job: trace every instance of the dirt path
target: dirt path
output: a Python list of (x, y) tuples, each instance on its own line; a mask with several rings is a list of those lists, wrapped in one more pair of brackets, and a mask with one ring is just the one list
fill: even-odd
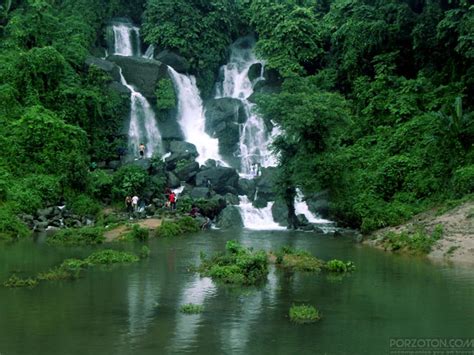
[(161, 219), (153, 218), (149, 218), (151, 219), (135, 220), (129, 225), (122, 225), (107, 231), (104, 235), (107, 242), (111, 242), (117, 239), (121, 236), (127, 233), (131, 230), (131, 225), (136, 224), (143, 228), (147, 228), (150, 230), (156, 230), (161, 224)]
[(443, 237), (433, 246), (432, 251), (427, 255), (431, 259), (441, 261), (448, 261), (458, 263), (467, 263), (474, 264), (474, 201), (469, 201), (438, 216), (435, 210), (425, 212), (416, 216), (408, 223), (395, 227), (385, 228), (374, 233), (372, 236), (376, 238), (388, 232), (392, 231), (398, 233), (407, 230), (413, 229), (414, 224), (424, 226), (430, 234), (437, 225), (443, 225)]

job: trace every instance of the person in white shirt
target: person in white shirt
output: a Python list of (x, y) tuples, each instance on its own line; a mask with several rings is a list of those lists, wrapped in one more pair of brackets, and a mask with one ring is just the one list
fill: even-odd
[(133, 211), (136, 212), (137, 212), (138, 208), (138, 205), (139, 197), (135, 195), (135, 196), (132, 197), (132, 203)]

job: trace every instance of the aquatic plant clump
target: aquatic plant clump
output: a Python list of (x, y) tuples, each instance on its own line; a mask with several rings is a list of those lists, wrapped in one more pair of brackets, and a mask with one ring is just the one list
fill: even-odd
[(321, 319), (320, 313), (314, 306), (308, 305), (303, 304), (298, 306), (296, 305), (292, 305), (289, 311), (289, 316), (291, 321), (297, 323), (301, 324), (308, 323), (312, 323), (317, 321)]
[(288, 247), (282, 247), (280, 251), (275, 254), (276, 257), (275, 262), (277, 265), (287, 269), (298, 271), (319, 272), (324, 266), (324, 261), (321, 260), (313, 256), (306, 251), (298, 250)]
[(88, 264), (93, 265), (101, 264), (103, 265), (121, 263), (127, 263), (136, 262), (140, 259), (135, 255), (127, 252), (112, 250), (110, 249), (106, 249), (95, 252), (85, 259)]
[(333, 259), (333, 260), (328, 261), (325, 266), (326, 270), (331, 272), (338, 273), (344, 273), (351, 272), (355, 270), (355, 266), (353, 262), (349, 261), (345, 262), (337, 259)]
[(268, 274), (268, 265), (266, 253), (263, 251), (253, 251), (240, 245), (238, 242), (230, 241), (226, 245), (226, 253), (217, 254), (207, 259), (205, 255), (201, 255), (201, 265), (198, 269), (201, 275), (211, 277), (213, 280), (225, 283), (234, 284), (253, 285), (265, 280)]
[(20, 278), (14, 274), (9, 279), (4, 282), (4, 287), (12, 288), (23, 287), (36, 287), (38, 284), (38, 280), (31, 278)]
[(64, 229), (57, 232), (51, 236), (47, 238), (47, 243), (53, 245), (77, 246), (88, 245), (92, 245), (101, 244), (105, 240), (104, 236), (104, 232), (103, 228), (95, 227), (82, 227), (84, 228), (72, 229)]
[(205, 306), (196, 304), (190, 303), (189, 304), (185, 304), (180, 307), (180, 311), (181, 313), (190, 314), (198, 314), (203, 312)]

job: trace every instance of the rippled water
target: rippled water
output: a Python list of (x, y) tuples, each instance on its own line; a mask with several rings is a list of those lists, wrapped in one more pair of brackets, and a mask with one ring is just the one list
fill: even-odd
[[(281, 231), (213, 231), (169, 240), (151, 240), (151, 258), (139, 263), (105, 270), (98, 268), (91, 269), (79, 280), (71, 282), (44, 283), (33, 289), (7, 289), (0, 286), (0, 354), (139, 354), (184, 353), (215, 354), (389, 354), (390, 338), (411, 337), (425, 337), (460, 338), (473, 337), (474, 321), (474, 275), (469, 268), (433, 264), (426, 260), (387, 254), (370, 248), (354, 244), (348, 239), (332, 239), (326, 235)], [(245, 245), (268, 250), (275, 250), (284, 245), (305, 249), (322, 259), (337, 258), (352, 260), (357, 266), (357, 272), (340, 279), (321, 274), (287, 273), (271, 268), (267, 283), (260, 287), (243, 288), (215, 285), (209, 278), (201, 278), (189, 270), (189, 266), (198, 264), (200, 252), (210, 253), (223, 250), (228, 239), (238, 239)], [(2, 283), (12, 271), (33, 274), (58, 264), (66, 257), (85, 257), (92, 249), (66, 249), (25, 242), (0, 248), (0, 279)], [(288, 318), (288, 309), (292, 304), (309, 303), (318, 307), (324, 316), (319, 323), (308, 325), (293, 325)], [(179, 307), (186, 303), (204, 304), (204, 312), (197, 315), (186, 315), (179, 312)], [(132, 249), (140, 246), (116, 244), (115, 248)]]

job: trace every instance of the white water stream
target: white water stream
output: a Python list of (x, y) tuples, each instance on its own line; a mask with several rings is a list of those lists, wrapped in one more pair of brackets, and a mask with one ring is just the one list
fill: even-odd
[(196, 83), (195, 77), (178, 73), (172, 67), (167, 67), (172, 78), (177, 93), (178, 101), (178, 122), (183, 132), (186, 141), (195, 145), (198, 153), (197, 161), (201, 166), (209, 159), (213, 159), (221, 165), (226, 166), (228, 165), (219, 154), (218, 144), (218, 140), (209, 136), (205, 131), (205, 118), (202, 100), (198, 89)]
[[(145, 157), (150, 158), (156, 153), (161, 154), (162, 141), (160, 132), (157, 126), (155, 114), (153, 109), (147, 99), (131, 85), (127, 83), (120, 68), (120, 73), (121, 83), (131, 91), (131, 99), (130, 119), (128, 135), (129, 139), (128, 144), (129, 154), (138, 158), (139, 146), (142, 142), (145, 146)], [(113, 25), (112, 27), (114, 34), (114, 54), (125, 56), (134, 56), (135, 53), (140, 56), (139, 33), (139, 28), (127, 24)], [(137, 44), (137, 50), (133, 51), (133, 41), (134, 37)]]

